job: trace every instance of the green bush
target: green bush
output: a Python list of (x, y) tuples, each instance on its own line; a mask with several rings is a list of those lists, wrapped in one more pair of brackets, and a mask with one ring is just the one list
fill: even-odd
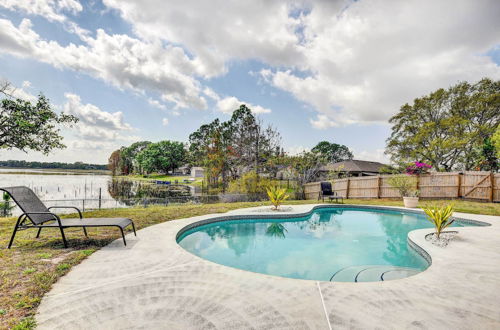
[(453, 223), (454, 219), (451, 217), (453, 212), (453, 206), (451, 205), (441, 207), (435, 206), (434, 207), (424, 208), (424, 212), (425, 212), (429, 221), (435, 226), (436, 234), (438, 240), (442, 231)]
[(255, 171), (251, 171), (246, 173), (239, 178), (230, 182), (227, 191), (231, 193), (259, 194), (260, 193), (265, 194), (267, 188), (273, 185), (272, 180), (264, 177), (258, 177)]
[(394, 175), (389, 178), (388, 183), (390, 185), (398, 190), (402, 197), (417, 197), (419, 192), (415, 189), (416, 187), (416, 178), (412, 176), (406, 175)]

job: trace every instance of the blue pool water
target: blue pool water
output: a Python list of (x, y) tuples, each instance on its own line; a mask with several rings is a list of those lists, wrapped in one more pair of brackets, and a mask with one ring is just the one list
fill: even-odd
[[(410, 276), (426, 269), (429, 263), (408, 245), (407, 238), (408, 232), (416, 229), (432, 227), (431, 223), (422, 215), (389, 210), (380, 210), (356, 208), (327, 208), (316, 210), (306, 217), (281, 219), (252, 219), (225, 221), (200, 226), (183, 232), (178, 239), (178, 243), (185, 249), (198, 256), (216, 263), (254, 272), (300, 279), (355, 282), (389, 280)], [(457, 222), (453, 226), (461, 226)]]

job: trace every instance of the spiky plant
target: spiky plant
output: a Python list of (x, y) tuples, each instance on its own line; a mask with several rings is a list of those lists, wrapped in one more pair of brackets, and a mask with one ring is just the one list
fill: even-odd
[(449, 204), (450, 205), (440, 207), (436, 206), (425, 208), (424, 211), (427, 215), (427, 219), (435, 226), (436, 234), (438, 240), (442, 231), (453, 223), (454, 219), (451, 217), (453, 212), (453, 205)]
[(267, 194), (276, 211), (283, 202), (284, 201), (290, 197), (287, 193), (286, 195), (286, 189), (275, 186), (271, 186), (266, 189), (267, 190)]

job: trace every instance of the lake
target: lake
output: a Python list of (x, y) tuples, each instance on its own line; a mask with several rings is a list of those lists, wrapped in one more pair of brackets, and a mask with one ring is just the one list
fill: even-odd
[[(59, 205), (73, 205), (85, 210), (98, 208), (125, 207), (136, 204), (139, 198), (142, 202), (146, 199), (163, 199), (164, 204), (167, 199), (177, 199), (191, 196), (190, 187), (182, 185), (176, 186), (157, 185), (149, 182), (133, 181), (122, 179), (115, 179), (104, 171), (84, 171), (49, 169), (14, 169), (0, 168), (0, 187), (17, 186), (29, 186), (48, 206)], [(14, 210), (13, 214), (19, 214), (19, 210)]]

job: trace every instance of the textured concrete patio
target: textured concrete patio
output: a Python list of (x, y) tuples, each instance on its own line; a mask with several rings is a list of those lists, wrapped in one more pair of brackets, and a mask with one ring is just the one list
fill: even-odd
[[(473, 227), (457, 228), (459, 235), (447, 248), (436, 247), (425, 240), (425, 235), (432, 230), (418, 230), (410, 233), (410, 239), (432, 256), (432, 264), (426, 271), (405, 279), (383, 282), (357, 283), (337, 283), (290, 279), (254, 273), (219, 265), (199, 258), (181, 248), (176, 242), (176, 236), (180, 229), (191, 223), (221, 216), (217, 214), (167, 222), (140, 230), (137, 237), (127, 235), (127, 248), (118, 240), (95, 253), (63, 277), (43, 299), (36, 318), (40, 329), (329, 329), (347, 328), (356, 329), (382, 328), (387, 329), (417, 328), (422, 329), (500, 329), (500, 217), (459, 214), (455, 216), (492, 223), (490, 227)], [(309, 212), (314, 205), (293, 206), (293, 213)], [(256, 214), (254, 209), (231, 211), (225, 215)]]

